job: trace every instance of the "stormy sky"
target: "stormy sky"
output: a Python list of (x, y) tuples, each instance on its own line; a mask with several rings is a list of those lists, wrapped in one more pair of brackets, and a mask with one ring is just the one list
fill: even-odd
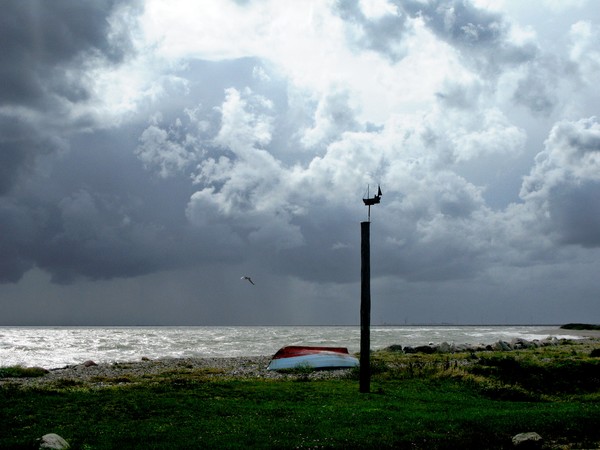
[[(360, 222), (368, 219), (362, 196), (382, 185), (382, 202), (371, 210), (372, 323), (600, 323), (600, 11), (596, 0), (302, 0), (142, 0), (138, 1), (4, 0), (0, 24), (0, 325), (229, 325), (358, 324), (360, 307)], [(249, 274), (256, 285), (239, 278)]]

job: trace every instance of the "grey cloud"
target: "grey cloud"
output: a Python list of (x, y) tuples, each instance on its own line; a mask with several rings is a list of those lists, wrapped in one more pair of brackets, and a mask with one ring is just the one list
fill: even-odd
[(404, 188), (402, 201), (390, 205), (383, 203), (381, 212), (375, 212), (382, 217), (378, 221), (379, 234), (373, 246), (380, 259), (378, 271), (385, 275), (396, 276), (412, 281), (434, 281), (471, 278), (485, 268), (491, 248), (488, 227), (492, 218), (487, 213), (480, 191), (461, 178), (453, 174), (442, 172), (438, 174), (431, 174), (422, 180), (414, 179), (405, 185), (413, 184), (412, 188)]
[(482, 86), (477, 83), (472, 83), (469, 85), (453, 82), (446, 82), (442, 91), (436, 93), (436, 97), (445, 105), (451, 108), (455, 108), (467, 110), (469, 108), (476, 106), (479, 96), (482, 90)]
[(506, 25), (502, 20), (502, 15), (488, 12), (477, 8), (470, 2), (459, 0), (451, 1), (431, 0), (427, 2), (409, 1), (404, 3), (406, 9), (414, 16), (420, 15), (432, 30), (445, 39), (462, 47), (467, 47), (492, 44), (497, 45), (504, 38)]
[(459, 50), (463, 56), (488, 75), (497, 75), (498, 66), (506, 64), (512, 65), (525, 63), (538, 55), (538, 49), (531, 44), (516, 45), (508, 40), (510, 25), (501, 14), (489, 12), (475, 6), (470, 1), (458, 0), (430, 0), (426, 1), (410, 0), (393, 2), (397, 7), (396, 14), (387, 14), (372, 20), (368, 19), (362, 11), (358, 0), (348, 2), (337, 2), (336, 7), (337, 13), (350, 24), (358, 28), (358, 32), (349, 31), (349, 35), (353, 36), (359, 47), (373, 50), (385, 55), (393, 61), (397, 61), (403, 57), (402, 41), (409, 28), (407, 22), (408, 18), (421, 18), (429, 29), (441, 39)]
[(119, 39), (109, 38), (111, 29), (108, 20), (117, 3), (110, 1), (90, 3), (64, 0), (56, 2), (34, 1), (25, 2), (10, 0), (3, 3), (3, 13), (0, 19), (0, 40), (3, 46), (0, 55), (0, 168), (0, 195), (5, 194), (11, 189), (23, 173), (31, 170), (38, 156), (51, 153), (59, 149), (63, 134), (69, 129), (90, 126), (90, 119), (79, 118), (75, 121), (70, 117), (72, 105), (90, 100), (87, 70), (97, 64), (116, 64), (122, 60), (126, 52), (130, 50), (127, 37), (120, 33)]
[(0, 259), (0, 283), (11, 282), (16, 282), (21, 278), (22, 274), (33, 267), (32, 257), (37, 239), (38, 228), (36, 218), (27, 208), (12, 201), (0, 198), (0, 239), (0, 248), (2, 252)]
[(514, 102), (527, 108), (536, 115), (548, 116), (560, 105), (559, 92), (566, 79), (576, 85), (577, 72), (586, 66), (587, 60), (583, 58), (575, 64), (567, 58), (547, 53), (532, 39), (516, 42), (511, 39), (511, 22), (501, 14), (492, 12), (479, 8), (469, 1), (456, 0), (450, 1), (440, 0), (397, 2), (412, 18), (421, 17), (426, 25), (437, 37), (456, 49), (465, 63), (480, 75), (483, 84), (474, 90), (474, 86), (450, 86), (436, 95), (448, 106), (464, 107), (469, 102), (477, 99), (473, 94), (479, 95), (486, 83), (492, 91), (496, 89), (496, 83), (502, 74), (517, 67), (523, 72), (515, 87), (512, 97)]
[(27, 183), (9, 197), (0, 200), (0, 223), (3, 233), (0, 243), (2, 250), (1, 282), (17, 282), (26, 271), (34, 267), (42, 268), (58, 283), (72, 283), (81, 278), (100, 279), (130, 277), (212, 261), (224, 261), (238, 258), (237, 239), (216, 228), (197, 229), (190, 226), (184, 212), (192, 190), (190, 179), (181, 178), (159, 179), (145, 171), (133, 151), (136, 145), (135, 136), (143, 130), (142, 124), (117, 131), (88, 133), (70, 141), (71, 151), (59, 157), (49, 155), (47, 171), (29, 176)]
[(545, 116), (549, 116), (559, 104), (560, 100), (559, 97), (560, 85), (563, 80), (573, 80), (576, 75), (576, 67), (570, 62), (561, 60), (555, 57), (545, 56), (541, 56), (536, 58), (527, 64), (527, 71), (524, 77), (520, 79), (513, 95), (513, 99), (516, 103), (526, 107), (535, 114), (539, 114)]
[[(165, 129), (155, 125), (151, 125), (144, 131), (140, 137), (140, 144), (136, 150), (136, 154), (146, 167), (157, 172), (160, 176), (164, 178), (177, 175), (187, 168), (197, 160), (202, 152), (202, 148), (195, 135), (182, 128), (181, 120), (177, 120), (174, 126)], [(183, 132), (183, 136), (179, 135)]]
[(37, 155), (48, 153), (56, 147), (49, 140), (37, 135), (37, 133), (26, 123), (14, 117), (3, 117), (0, 113), (0, 196), (7, 193), (12, 187), (22, 172), (32, 168)]
[(600, 194), (600, 124), (595, 116), (574, 122), (566, 121), (557, 123), (553, 128), (546, 142), (544, 151), (537, 155), (536, 163), (531, 172), (524, 180), (520, 195), (531, 208), (535, 208), (539, 222), (538, 226), (544, 226), (552, 232), (560, 243), (579, 245), (585, 247), (600, 247), (600, 211), (595, 200)]
[[(340, 205), (321, 201), (318, 195), (313, 195), (313, 201), (309, 213), (292, 221), (301, 228), (303, 238), (302, 245), (297, 245), (292, 248), (282, 250), (273, 258), (265, 258), (265, 264), (269, 264), (276, 273), (293, 275), (304, 280), (341, 283), (356, 281), (360, 273), (357, 264), (360, 257), (360, 230), (355, 209), (347, 205)], [(357, 207), (361, 201), (358, 196), (355, 200)]]
[(320, 100), (316, 108), (314, 116), (314, 122), (312, 127), (304, 131), (301, 142), (306, 146), (311, 147), (319, 145), (324, 146), (339, 138), (343, 132), (359, 131), (362, 127), (355, 118), (355, 114), (350, 105), (350, 93), (343, 90), (334, 90), (325, 94)]
[(516, 103), (524, 105), (534, 112), (547, 115), (551, 113), (556, 104), (557, 100), (555, 95), (549, 91), (547, 85), (549, 81), (545, 78), (543, 79), (530, 73), (526, 78), (520, 81), (514, 93), (513, 98)]
[(579, 245), (583, 247), (600, 247), (600, 201), (600, 181), (586, 181), (575, 185), (569, 184), (556, 186), (551, 193), (548, 208), (552, 222), (559, 233), (561, 243)]
[[(409, 28), (407, 20), (420, 18), (437, 37), (456, 49), (463, 60), (481, 76), (484, 83), (488, 83), (493, 90), (496, 81), (505, 69), (524, 65), (527, 73), (518, 83), (513, 98), (516, 103), (521, 104), (540, 114), (549, 114), (559, 101), (553, 93), (558, 79), (557, 70), (562, 75), (567, 69), (565, 64), (540, 57), (541, 51), (532, 41), (519, 44), (510, 41), (510, 25), (503, 15), (478, 8), (470, 1), (455, 0), (451, 1), (441, 0), (417, 1), (396, 1), (398, 14), (388, 14), (374, 20), (369, 20), (362, 11), (358, 1), (336, 3), (338, 14), (351, 25), (348, 34), (356, 39), (358, 47), (373, 50), (385, 55), (393, 61), (397, 61), (403, 57), (403, 39)], [(446, 105), (463, 108), (473, 105), (484, 86), (461, 86), (454, 84), (436, 94)]]
[(406, 51), (402, 46), (402, 41), (403, 37), (407, 31), (407, 16), (402, 14), (387, 14), (379, 18), (373, 19), (368, 19), (362, 11), (358, 0), (350, 1), (338, 1), (335, 6), (336, 10), (340, 17), (350, 23), (354, 28), (348, 31), (349, 37), (358, 47), (375, 51), (387, 57), (393, 62), (400, 60), (405, 56)]
[(429, 28), (440, 38), (459, 50), (462, 57), (485, 76), (494, 80), (498, 75), (503, 65), (511, 66), (523, 64), (535, 58), (539, 53), (539, 49), (531, 43), (517, 44), (511, 42), (508, 38), (508, 33), (510, 25), (501, 14), (491, 12), (478, 8), (469, 1), (457, 0), (450, 1), (442, 0), (430, 0), (425, 2), (409, 0), (397, 3), (412, 17), (421, 17)]
[[(224, 155), (234, 160), (237, 156), (230, 149), (217, 146), (214, 140), (218, 133), (221, 114), (215, 109), (225, 97), (224, 86), (231, 82), (239, 85), (240, 70), (228, 70), (234, 65), (251, 73), (256, 61), (245, 60), (237, 63), (198, 63), (178, 74), (185, 80), (205, 79), (203, 83), (190, 83), (189, 90), (170, 91), (168, 101), (162, 98), (158, 115), (154, 105), (149, 105), (127, 124), (117, 128), (92, 130), (85, 133), (68, 133), (55, 143), (50, 133), (46, 143), (29, 132), (29, 128), (18, 121), (10, 128), (5, 120), (7, 131), (4, 137), (13, 141), (14, 153), (0, 153), (6, 159), (8, 154), (20, 159), (13, 164), (28, 165), (31, 170), (15, 190), (8, 190), (17, 181), (13, 170), (1, 165), (11, 183), (6, 182), (5, 196), (0, 205), (0, 224), (6, 233), (0, 241), (2, 256), (0, 282), (17, 282), (31, 267), (38, 267), (50, 274), (54, 283), (69, 284), (84, 278), (105, 280), (138, 276), (159, 271), (225, 261), (239, 263), (248, 258), (243, 246), (253, 238), (257, 243), (273, 241), (276, 233), (280, 233), (282, 242), (286, 241), (285, 232), (262, 227), (268, 235), (262, 237), (254, 225), (242, 232), (231, 227), (227, 220), (209, 220), (209, 208), (197, 208), (200, 219), (186, 214), (191, 195), (203, 186), (195, 185), (199, 164)], [(35, 160), (44, 152), (46, 156), (43, 170), (33, 170)], [(69, 151), (53, 154), (60, 144), (68, 146)], [(235, 74), (234, 79), (213, 74), (222, 70), (229, 74)], [(199, 219), (203, 226), (194, 225)], [(218, 179), (213, 186), (219, 187)]]
[(50, 3), (38, 0), (29, 1), (9, 0), (3, 3), (3, 13), (0, 22), (0, 39), (3, 43), (3, 50), (0, 56), (0, 86), (0, 102), (5, 104), (32, 105), (39, 104), (46, 96), (52, 94), (71, 96), (76, 100), (87, 96), (84, 85), (63, 85), (63, 75), (67, 67), (78, 66), (84, 53), (96, 57), (101, 56), (113, 63), (121, 61), (128, 48), (127, 40), (112, 41), (109, 37), (109, 23), (107, 19), (118, 2), (111, 1), (93, 2), (81, 2), (74, 0), (62, 0)]

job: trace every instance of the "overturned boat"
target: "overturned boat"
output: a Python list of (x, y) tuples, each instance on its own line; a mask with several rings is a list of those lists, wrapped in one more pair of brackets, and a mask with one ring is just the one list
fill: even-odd
[(307, 367), (317, 369), (332, 369), (357, 367), (359, 363), (358, 359), (350, 355), (347, 348), (341, 347), (300, 346), (299, 346), (286, 346), (276, 352), (266, 370), (276, 370), (291, 369), (301, 367)]

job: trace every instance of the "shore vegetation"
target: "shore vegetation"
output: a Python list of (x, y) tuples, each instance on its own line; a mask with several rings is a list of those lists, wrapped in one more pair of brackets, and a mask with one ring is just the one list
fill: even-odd
[[(0, 449), (36, 449), (36, 439), (48, 433), (57, 433), (68, 441), (72, 448), (92, 450), (125, 449), (248, 448), (314, 448), (499, 449), (512, 448), (511, 438), (520, 433), (534, 431), (543, 437), (543, 449), (600, 448), (600, 373), (599, 340), (587, 339), (546, 347), (509, 351), (468, 352), (449, 354), (407, 354), (398, 351), (380, 350), (372, 353), (371, 393), (358, 393), (358, 370), (335, 371), (330, 374), (313, 373), (305, 367), (274, 378), (258, 373), (240, 375), (215, 367), (179, 366), (149, 373), (134, 371), (88, 378), (50, 378), (43, 370), (29, 371), (24, 368), (0, 368)], [(36, 383), (24, 382), (23, 377), (39, 377)]]

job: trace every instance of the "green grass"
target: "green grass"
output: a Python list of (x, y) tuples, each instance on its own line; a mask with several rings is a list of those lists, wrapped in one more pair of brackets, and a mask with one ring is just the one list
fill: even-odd
[(18, 365), (16, 366), (4, 367), (0, 367), (0, 378), (29, 378), (40, 377), (46, 374), (47, 370), (42, 368), (36, 367), (23, 367)]
[(536, 431), (545, 438), (547, 447), (576, 442), (579, 448), (597, 448), (600, 441), (600, 358), (590, 357), (590, 348), (582, 346), (562, 346), (506, 353), (484, 353), (455, 355), (408, 355), (380, 352), (373, 353), (371, 394), (359, 394), (356, 373), (345, 379), (309, 380), (304, 372), (285, 380), (223, 379), (209, 378), (209, 371), (188, 369), (145, 378), (103, 388), (91, 388), (82, 382), (50, 384), (42, 388), (22, 388), (10, 383), (0, 387), (0, 449), (35, 449), (35, 439), (51, 431), (61, 435), (75, 448), (90, 449), (285, 448), (387, 448), (450, 449), (459, 448), (498, 449), (511, 447), (511, 437), (519, 432)]

